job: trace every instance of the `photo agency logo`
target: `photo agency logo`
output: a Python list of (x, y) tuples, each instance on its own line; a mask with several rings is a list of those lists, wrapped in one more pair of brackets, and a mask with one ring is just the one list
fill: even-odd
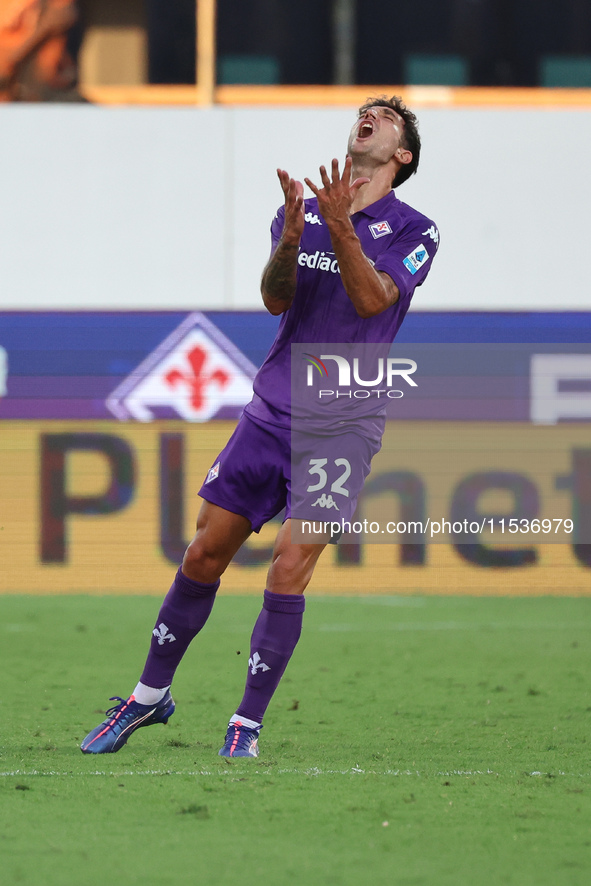
[[(307, 352), (302, 353), (302, 357), (307, 365), (306, 376), (306, 388), (314, 388), (314, 394), (318, 401), (326, 403), (335, 399), (366, 400), (371, 398), (380, 399), (401, 399), (405, 391), (393, 385), (399, 385), (403, 382), (410, 387), (418, 387), (417, 382), (411, 377), (417, 370), (417, 362), (409, 358), (388, 357), (378, 356), (375, 350), (376, 346), (360, 346), (363, 352), (358, 356), (346, 355), (335, 353), (322, 353), (318, 356)], [(346, 349), (350, 351), (351, 346), (347, 344)], [(327, 386), (321, 388), (319, 382)]]
[(407, 547), (404, 556), (428, 556), (420, 552), (427, 543), (453, 544), (466, 561), (481, 566), (516, 566), (536, 563), (539, 544), (567, 544), (580, 563), (591, 564), (591, 348), (579, 343), (500, 343), (372, 345), (308, 344), (300, 349), (292, 365), (294, 408), (292, 427), (292, 517), (302, 522), (301, 536), (292, 536), (295, 543), (340, 538), (340, 544), (399, 544)]
[[(317, 521), (327, 515), (336, 515), (347, 524), (352, 520), (363, 481), (369, 472), (372, 458), (379, 449), (385, 425), (388, 404), (397, 405), (407, 392), (417, 391), (418, 383), (413, 376), (417, 373), (417, 362), (412, 358), (391, 355), (391, 343), (350, 343), (313, 343), (292, 346), (291, 515), (295, 521)], [(312, 529), (311, 544), (320, 541)], [(299, 525), (291, 531), (299, 532)], [(353, 543), (360, 543), (356, 535)]]

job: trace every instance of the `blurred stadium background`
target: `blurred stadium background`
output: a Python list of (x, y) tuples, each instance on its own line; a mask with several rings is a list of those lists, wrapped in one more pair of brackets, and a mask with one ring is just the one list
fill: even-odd
[[(254, 0), (248, 4), (230, 0), (11, 0), (0, 4), (4, 101), (0, 110), (0, 274), (1, 570), (0, 589), (5, 592), (162, 593), (195, 523), (198, 484), (248, 396), (249, 384), (273, 337), (278, 321), (261, 311), (258, 280), (268, 254), (270, 222), (280, 201), (275, 167), (314, 179), (319, 165), (342, 154), (355, 109), (368, 95), (399, 93), (419, 115), (424, 146), (419, 175), (404, 185), (399, 196), (438, 221), (443, 244), (425, 290), (417, 290), (400, 342), (489, 343), (559, 344), (590, 343), (590, 272), (585, 256), (591, 185), (587, 170), (591, 128), (591, 8), (585, 0), (527, 3), (523, 0), (424, 0), (411, 4), (381, 0)], [(502, 558), (447, 545), (432, 546), (420, 556), (398, 545), (326, 553), (313, 585), (319, 592), (442, 593), (588, 593), (591, 557), (585, 536), (569, 545), (527, 545), (522, 556)], [(579, 380), (579, 425), (563, 427), (551, 475), (530, 462), (527, 443), (510, 471), (529, 476), (539, 492), (541, 514), (556, 489), (565, 516), (591, 513), (584, 422), (591, 418), (585, 378)], [(261, 593), (273, 527), (247, 546), (227, 575), (226, 591)], [(493, 487), (482, 492), (501, 499), (483, 507), (512, 515), (517, 491)], [(49, 46), (69, 79), (66, 84), (34, 61)], [(515, 427), (531, 426), (526, 366)], [(39, 36), (40, 20), (53, 4), (72, 15)], [(408, 425), (408, 433), (436, 432), (444, 418), (440, 413), (432, 424)], [(33, 40), (19, 64), (14, 61), (18, 38)], [(427, 465), (419, 479), (427, 497), (433, 480)], [(464, 434), (464, 424), (451, 421), (448, 432)], [(456, 475), (449, 490), (449, 501), (464, 478)], [(394, 489), (391, 506), (398, 510), (403, 493)], [(408, 470), (402, 453), (396, 470)]]

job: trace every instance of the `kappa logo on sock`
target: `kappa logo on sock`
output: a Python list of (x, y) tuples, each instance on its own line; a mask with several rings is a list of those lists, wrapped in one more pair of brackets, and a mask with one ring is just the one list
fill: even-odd
[(264, 672), (270, 670), (271, 668), (261, 660), (261, 658), (258, 652), (255, 652), (253, 656), (249, 660), (248, 664), (251, 669), (251, 675), (256, 675), (258, 669)]
[(164, 645), (165, 641), (173, 642), (177, 639), (171, 632), (170, 634), (168, 627), (164, 623), (160, 623), (158, 627), (153, 630), (153, 634), (158, 640), (158, 645)]

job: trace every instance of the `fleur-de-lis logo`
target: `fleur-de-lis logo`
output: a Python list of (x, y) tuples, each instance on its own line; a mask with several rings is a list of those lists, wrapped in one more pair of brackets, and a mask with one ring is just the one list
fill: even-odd
[(158, 645), (164, 645), (165, 641), (173, 642), (177, 639), (171, 632), (170, 634), (168, 627), (164, 623), (160, 623), (158, 627), (153, 630), (153, 634), (158, 640)]
[(249, 660), (248, 664), (251, 669), (251, 675), (256, 675), (258, 669), (264, 672), (270, 670), (270, 667), (263, 662), (258, 652), (255, 652), (253, 656)]
[(190, 392), (191, 403), (193, 410), (200, 410), (203, 406), (208, 391), (214, 384), (219, 390), (227, 386), (231, 380), (229, 373), (220, 367), (212, 372), (207, 371), (208, 354), (204, 347), (197, 345), (188, 353), (187, 358), (190, 368), (190, 373), (174, 369), (168, 372), (165, 378), (167, 384), (174, 388), (179, 382), (186, 386)]

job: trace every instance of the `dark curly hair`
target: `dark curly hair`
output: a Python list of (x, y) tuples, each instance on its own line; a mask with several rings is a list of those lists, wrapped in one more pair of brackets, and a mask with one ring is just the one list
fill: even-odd
[(392, 187), (396, 188), (406, 181), (412, 174), (416, 173), (419, 163), (421, 144), (420, 136), (418, 130), (418, 121), (416, 115), (407, 107), (399, 96), (388, 97), (384, 95), (368, 99), (364, 105), (359, 108), (359, 115), (363, 114), (371, 107), (387, 107), (395, 111), (404, 121), (401, 145), (412, 153), (412, 159), (410, 163), (402, 165), (393, 180)]

